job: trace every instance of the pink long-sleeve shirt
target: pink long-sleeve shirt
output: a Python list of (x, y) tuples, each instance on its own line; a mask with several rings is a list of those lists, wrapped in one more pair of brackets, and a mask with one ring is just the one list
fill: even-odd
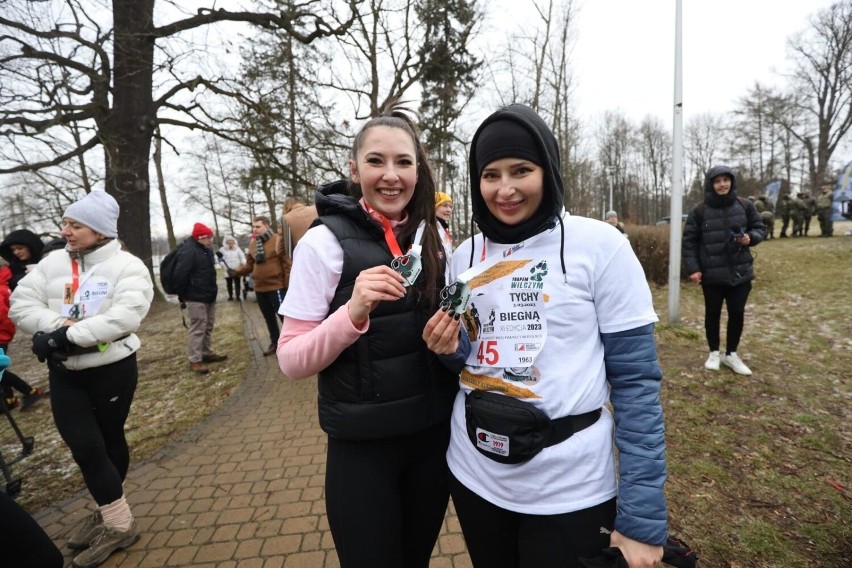
[(279, 366), (284, 374), (292, 379), (299, 379), (312, 376), (332, 363), (344, 349), (351, 345), (369, 329), (369, 317), (359, 328), (353, 324), (349, 316), (347, 302), (323, 321), (308, 321), (285, 317), (278, 342), (277, 355)]

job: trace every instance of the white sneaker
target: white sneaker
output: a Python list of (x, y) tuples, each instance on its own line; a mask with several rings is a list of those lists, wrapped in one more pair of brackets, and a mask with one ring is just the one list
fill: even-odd
[(720, 370), (720, 351), (711, 351), (704, 365), (705, 369), (710, 370), (716, 371)]
[(751, 375), (752, 371), (745, 365), (735, 352), (725, 355), (721, 358), (721, 362), (732, 369), (736, 373), (742, 375)]

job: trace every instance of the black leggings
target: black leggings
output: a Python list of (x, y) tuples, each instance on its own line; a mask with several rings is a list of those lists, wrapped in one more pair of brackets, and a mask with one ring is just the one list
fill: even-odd
[(234, 291), (236, 292), (235, 295), (239, 300), (241, 294), (240, 285), (241, 278), (237, 276), (227, 277), (225, 279), (229, 298), (234, 297)]
[(2, 380), (1, 382), (3, 395), (7, 398), (11, 399), (14, 395), (13, 388), (24, 395), (28, 395), (33, 388), (14, 373), (7, 370), (3, 374)]
[[(11, 399), (14, 395), (13, 389), (27, 396), (33, 388), (17, 375), (7, 369), (2, 376), (2, 380), (0, 380), (0, 388), (3, 394), (6, 398)], [(9, 355), (8, 344), (0, 344), (0, 348), (4, 349), (4, 354)]]
[(4, 492), (0, 491), (0, 562), (5, 566), (41, 568), (62, 568), (64, 561), (61, 552), (35, 520)]
[(277, 345), (280, 333), (279, 328), (279, 320), (284, 318), (278, 315), (278, 310), (286, 292), (287, 291), (282, 289), (264, 292), (255, 292), (258, 305), (267, 326), (271, 344)]
[(450, 474), (449, 479), (450, 491), (473, 566), (477, 568), (572, 568), (578, 566), (578, 558), (596, 556), (605, 548), (609, 547), (610, 533), (613, 529), (616, 510), (616, 498), (580, 511), (551, 515), (537, 515), (514, 512), (498, 507), (473, 492)]
[(745, 307), (752, 285), (750, 281), (735, 286), (714, 286), (706, 285), (702, 286), (705, 302), (705, 332), (710, 351), (718, 351), (720, 344), (720, 320), (723, 300), (727, 306), (728, 317), (726, 339), (726, 353), (736, 352), (744, 327)]
[(449, 422), (443, 422), (424, 431), (411, 435), (364, 442), (344, 441), (328, 436), (325, 497), (329, 524), (342, 568), (428, 568), (430, 557), (442, 525), (448, 501), (446, 451), (449, 440)]
[(112, 364), (78, 371), (58, 371), (51, 369), (49, 373), (51, 404), (54, 421), (62, 438), (69, 447), (75, 461), (79, 466), (88, 489), (99, 506), (114, 502), (124, 494), (122, 484), (129, 468), (129, 450), (124, 431), (124, 425), (130, 409), (138, 379), (136, 353)]

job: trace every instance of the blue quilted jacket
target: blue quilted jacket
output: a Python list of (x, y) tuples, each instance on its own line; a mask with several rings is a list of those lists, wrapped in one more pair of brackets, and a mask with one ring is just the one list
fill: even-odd
[(659, 545), (665, 544), (667, 535), (667, 511), (664, 486), (667, 475), (663, 418), (660, 397), (660, 383), (662, 375), (657, 358), (653, 323), (634, 329), (602, 335), (607, 378), (611, 386), (610, 400), (613, 407), (616, 430), (615, 441), (619, 454), (618, 506), (615, 529), (629, 538), (645, 543)]

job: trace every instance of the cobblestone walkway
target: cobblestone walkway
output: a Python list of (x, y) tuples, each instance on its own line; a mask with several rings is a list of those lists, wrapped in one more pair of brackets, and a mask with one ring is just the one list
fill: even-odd
[[(126, 481), (127, 494), (143, 538), (125, 552), (115, 553), (102, 567), (294, 568), (333, 568), (339, 566), (325, 514), (323, 495), (326, 439), (316, 420), (316, 380), (290, 381), (282, 376), (273, 357), (263, 358), (260, 345), (254, 338), (254, 330), (265, 330), (257, 305), (247, 301), (246, 310), (251, 317), (246, 328), (256, 368), (225, 405), (198, 428), (150, 462), (132, 468)], [(65, 554), (69, 567), (74, 554), (64, 546), (73, 525), (85, 514), (91, 502), (86, 491), (55, 508), (40, 512), (36, 518)], [(469, 568), (471, 564), (451, 505), (431, 561), (431, 568)]]

